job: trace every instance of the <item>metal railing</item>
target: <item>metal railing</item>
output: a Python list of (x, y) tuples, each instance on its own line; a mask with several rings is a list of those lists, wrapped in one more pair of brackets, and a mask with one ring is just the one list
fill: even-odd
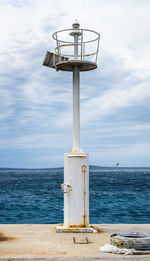
[[(80, 37), (79, 35), (78, 42), (78, 60), (80, 61), (84, 61), (84, 60), (88, 61), (92, 61), (96, 63), (97, 63), (98, 54), (99, 52), (100, 34), (92, 30), (86, 29), (79, 29)], [(74, 40), (70, 33), (75, 29), (64, 29), (66, 30), (61, 30), (54, 33), (52, 36), (56, 41), (56, 45), (55, 52), (60, 58), (60, 61), (62, 56), (66, 57), (69, 59), (74, 60), (74, 49), (75, 43), (74, 45)]]

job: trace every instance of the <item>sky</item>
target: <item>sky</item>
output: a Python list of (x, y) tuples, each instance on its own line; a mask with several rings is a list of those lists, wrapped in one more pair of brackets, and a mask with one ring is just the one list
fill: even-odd
[(145, 166), (150, 167), (150, 48), (150, 0), (91, 0), (87, 1), (81, 0), (72, 1), (68, 0), (0, 0), (0, 102), (0, 167), (33, 168), (63, 167), (64, 154), (72, 148), (72, 72), (57, 72), (53, 69), (42, 66), (43, 61), (47, 50), (54, 52), (56, 44), (52, 37), (53, 33), (58, 30), (71, 28), (76, 18), (82, 27), (99, 32), (101, 36), (97, 70), (81, 73), (81, 149), (89, 154), (91, 165), (106, 166), (115, 166), (118, 161), (121, 167), (136, 167)]

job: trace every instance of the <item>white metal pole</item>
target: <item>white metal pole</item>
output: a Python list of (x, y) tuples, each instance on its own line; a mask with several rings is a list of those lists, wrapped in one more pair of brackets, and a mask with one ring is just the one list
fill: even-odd
[(78, 34), (75, 34), (74, 37), (74, 59), (77, 60), (78, 60)]
[(80, 152), (80, 81), (78, 65), (74, 67), (73, 76), (73, 151), (76, 152)]
[[(80, 150), (80, 83), (79, 70), (78, 66), (74, 66), (73, 75), (73, 151), (75, 152), (79, 152)], [(78, 60), (78, 38), (79, 34), (78, 31), (76, 32), (74, 32), (74, 59), (77, 60)]]

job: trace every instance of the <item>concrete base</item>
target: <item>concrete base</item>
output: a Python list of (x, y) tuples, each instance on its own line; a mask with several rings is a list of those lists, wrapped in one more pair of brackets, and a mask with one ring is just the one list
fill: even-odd
[(59, 233), (97, 233), (96, 229), (95, 229), (91, 227), (70, 227), (60, 226), (56, 226), (56, 232)]
[[(98, 233), (87, 233), (89, 234), (81, 233), (56, 233), (56, 225), (46, 224), (22, 224), (24, 225), (16, 224), (0, 224), (0, 261), (24, 261), (28, 260), (33, 261), (49, 260), (54, 261), (99, 261), (110, 261), (150, 261), (150, 254), (140, 255), (136, 255), (132, 256), (107, 253), (99, 252), (99, 248), (110, 242), (110, 234), (126, 231), (127, 232), (146, 232), (150, 233), (150, 224), (105, 224), (95, 225), (93, 226), (99, 229)], [(86, 238), (89, 240), (87, 244)]]

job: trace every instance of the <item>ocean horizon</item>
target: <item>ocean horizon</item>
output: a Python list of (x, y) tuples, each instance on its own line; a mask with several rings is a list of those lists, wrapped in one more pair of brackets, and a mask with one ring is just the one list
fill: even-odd
[[(114, 166), (116, 165), (112, 166), (103, 166), (93, 165), (89, 165), (89, 169), (95, 168), (100, 169), (150, 169), (150, 166), (137, 166), (139, 167), (133, 166), (131, 167), (130, 165), (129, 167), (123, 166)], [(24, 170), (22, 169), (29, 170), (31, 169), (32, 170), (41, 169), (39, 170), (46, 169), (64, 169), (64, 167), (43, 167), (39, 168), (31, 167), (0, 167), (0, 170), (5, 169), (17, 169)]]
[[(22, 224), (26, 223), (45, 224), (50, 224), (63, 223), (63, 193), (61, 190), (61, 185), (63, 182), (63, 167), (57, 168), (40, 168), (35, 169), (27, 168), (0, 168), (0, 224)], [(150, 167), (112, 167), (92, 166), (91, 164), (89, 173), (90, 179), (90, 223), (93, 224), (108, 223), (112, 224), (119, 223), (139, 223), (143, 224), (150, 223)]]

